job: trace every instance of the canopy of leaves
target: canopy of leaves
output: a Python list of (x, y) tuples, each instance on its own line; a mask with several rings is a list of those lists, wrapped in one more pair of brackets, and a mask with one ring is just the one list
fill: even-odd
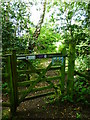
[[(64, 41), (68, 49), (68, 44), (73, 40), (76, 45), (77, 55), (82, 53), (89, 54), (88, 47), (84, 47), (84, 46), (88, 46), (89, 42), (89, 37), (90, 39), (89, 32), (89, 8), (89, 4), (86, 2), (62, 2), (54, 0), (54, 1), (48, 0), (50, 1), (47, 1), (45, 20), (44, 20), (42, 28), (40, 32), (40, 35), (37, 41), (34, 41), (36, 44), (35, 51), (40, 53), (41, 52), (56, 52), (56, 47), (55, 43)], [(36, 26), (35, 26), (34, 22), (35, 21), (31, 22), (31, 16), (32, 14), (30, 8), (33, 6), (37, 8), (37, 11), (41, 11), (41, 5), (39, 8), (39, 4), (42, 5), (42, 4), (41, 0), (40, 2), (35, 0), (35, 1), (30, 2), (27, 4), (23, 2), (11, 2), (13, 1), (7, 2), (3, 2), (1, 6), (2, 8), (2, 43), (3, 51), (11, 50), (14, 48), (20, 51), (21, 50), (25, 50), (27, 47), (29, 42), (33, 43), (33, 40), (32, 37)], [(72, 34), (71, 32), (72, 30)]]
[(46, 53), (56, 52), (56, 47), (57, 49), (56, 42), (58, 42), (62, 39), (61, 38), (60, 34), (56, 33), (52, 28), (50, 28), (46, 25), (47, 26), (43, 26), (41, 30), (41, 33), (37, 41), (37, 49), (39, 53), (41, 50), (42, 54), (43, 52)]

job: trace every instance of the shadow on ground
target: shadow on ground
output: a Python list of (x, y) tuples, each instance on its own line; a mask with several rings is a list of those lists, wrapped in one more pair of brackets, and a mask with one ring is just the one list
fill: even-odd
[(21, 103), (17, 110), (16, 115), (14, 118), (14, 120), (74, 120), (78, 119), (85, 120), (90, 120), (90, 113), (89, 115), (90, 107), (88, 105), (84, 106), (86, 105), (82, 105), (78, 103), (79, 104), (74, 104), (66, 102), (63, 103), (59, 102), (61, 103), (58, 102), (58, 103), (47, 104), (46, 99), (46, 97), (42, 98), (36, 98), (38, 99), (28, 101)]

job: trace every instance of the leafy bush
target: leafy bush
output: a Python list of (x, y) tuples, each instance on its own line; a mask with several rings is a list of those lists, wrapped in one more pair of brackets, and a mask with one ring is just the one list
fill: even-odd
[(88, 69), (89, 65), (89, 61), (90, 57), (86, 55), (83, 56), (82, 54), (81, 56), (77, 57), (75, 63), (76, 64), (75, 69), (78, 71), (82, 71), (80, 72), (85, 71)]
[(79, 101), (86, 102), (87, 104), (88, 100), (88, 96), (90, 95), (90, 87), (88, 82), (85, 78), (77, 76), (76, 77), (74, 80), (75, 80), (74, 83), (74, 96), (76, 101), (79, 102)]

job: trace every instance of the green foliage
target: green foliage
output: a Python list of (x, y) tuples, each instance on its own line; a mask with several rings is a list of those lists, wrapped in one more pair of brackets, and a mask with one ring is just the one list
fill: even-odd
[(6, 82), (2, 84), (2, 89), (8, 86), (8, 83)]
[(84, 72), (89, 69), (89, 61), (90, 57), (86, 55), (82, 55), (78, 57), (77, 56), (75, 63), (76, 64), (75, 68), (77, 71)]
[(76, 117), (77, 119), (81, 119), (81, 114), (80, 113), (76, 113)]
[(37, 46), (37, 50), (39, 50), (37, 52), (45, 53), (49, 53), (54, 52), (56, 51), (56, 47), (55, 43), (59, 41), (61, 39), (60, 34), (59, 34), (55, 32), (54, 31), (53, 29), (46, 26), (45, 26), (43, 27), (42, 27), (40, 35), (37, 41), (36, 40), (37, 44), (36, 42)]
[(20, 51), (21, 50), (25, 50), (25, 49), (27, 46), (28, 39), (24, 36), (27, 35), (31, 32), (30, 25), (32, 24), (32, 26), (34, 25), (30, 22), (30, 15), (27, 13), (26, 8), (26, 4), (23, 2), (15, 2), (9, 1), (11, 2), (2, 2), (1, 6), (2, 10), (2, 44), (3, 52), (6, 52), (7, 50), (9, 51), (13, 49), (13, 48)]
[(74, 102), (72, 96), (68, 95), (62, 95), (61, 101), (64, 102), (65, 101)]
[(46, 98), (46, 104), (53, 104), (55, 101), (55, 95), (52, 95)]
[(86, 103), (90, 102), (88, 101), (88, 97), (90, 94), (90, 87), (88, 81), (83, 78), (84, 77), (78, 77), (78, 75), (75, 79), (74, 88), (74, 96), (77, 102), (81, 101), (85, 103)]
[(2, 120), (8, 120), (10, 118), (6, 115), (2, 117)]
[[(9, 83), (6, 82), (2, 83), (2, 93), (4, 89), (8, 89), (8, 84)], [(8, 91), (7, 90), (4, 94), (6, 97), (8, 95)]]
[[(52, 23), (53, 21), (54, 23), (54, 29), (59, 32), (61, 33), (63, 32), (62, 36), (66, 43), (69, 44), (69, 43), (72, 39), (71, 35), (71, 31), (72, 31), (73, 41), (75, 40), (76, 44), (78, 44), (83, 41), (84, 42), (86, 41), (89, 36), (87, 34), (86, 28), (86, 24), (88, 24), (88, 23), (84, 21), (87, 19), (88, 19), (88, 7), (89, 5), (85, 2), (65, 2), (61, 4), (60, 3), (56, 4), (56, 7), (54, 6), (55, 11), (57, 7), (58, 10), (57, 13), (53, 12), (52, 14), (54, 18), (54, 21), (52, 19)], [(61, 22), (60, 25), (58, 24), (59, 20)], [(51, 22), (51, 20), (49, 21)]]
[(52, 95), (46, 98), (46, 104), (54, 104), (54, 103), (58, 105), (60, 101), (61, 93), (61, 92), (58, 88), (58, 93), (57, 93), (54, 95)]
[[(18, 53), (21, 51), (25, 50), (27, 47), (28, 42), (31, 42), (31, 44), (35, 43), (36, 45), (35, 49), (33, 50), (37, 53), (46, 53), (59, 52), (63, 51), (65, 52), (69, 50), (69, 45), (70, 43), (76, 45), (76, 65), (75, 69), (81, 72), (81, 71), (85, 72), (89, 67), (89, 57), (90, 59), (89, 52), (89, 41), (90, 37), (89, 32), (89, 19), (90, 15), (89, 9), (90, 5), (84, 2), (73, 2), (67, 3), (69, 2), (64, 2), (63, 4), (59, 3), (61, 2), (56, 0), (52, 3), (48, 4), (47, 10), (49, 14), (53, 7), (54, 10), (51, 13), (49, 17), (50, 17), (49, 22), (44, 24), (40, 32), (40, 33), (39, 37), (37, 41), (34, 41), (33, 38), (34, 25), (30, 20), (30, 18), (31, 14), (27, 13), (27, 7), (25, 3), (23, 2), (3, 2), (1, 8), (2, 6), (2, 42), (3, 52), (7, 53), (7, 50), (11, 51), (14, 47), (16, 49)], [(90, 92), (87, 81), (83, 78), (77, 77), (74, 84), (74, 94), (78, 102), (79, 101), (86, 101), (86, 94), (88, 95)], [(67, 100), (68, 100), (72, 102), (74, 101), (72, 97), (66, 94), (62, 97), (62, 101)], [(23, 62), (18, 65), (18, 69), (26, 69), (26, 64)], [(39, 66), (40, 61), (38, 60), (39, 61), (34, 61), (32, 62), (35, 67)], [(56, 43), (60, 42), (62, 43), (58, 48), (58, 52), (56, 49), (57, 47)], [(61, 96), (61, 92), (58, 88), (58, 96), (60, 97)], [(54, 98), (55, 97), (51, 98), (50, 98), (52, 102), (53, 100), (54, 99), (58, 99), (58, 97)], [(3, 83), (3, 87), (7, 86), (6, 82), (4, 85)], [(31, 2), (32, 6), (34, 4), (33, 2)], [(35, 1), (35, 5), (36, 3), (37, 5), (37, 1)], [(20, 76), (24, 76), (23, 78), (26, 76), (22, 75)]]
[(59, 45), (58, 52), (60, 51), (61, 52), (64, 54), (66, 54), (66, 45), (64, 43), (63, 45)]
[(88, 81), (82, 77), (76, 76), (76, 78), (74, 78), (74, 89), (73, 87), (74, 91), (73, 94), (75, 95), (73, 97), (67, 94), (63, 94), (61, 97), (61, 101), (64, 102), (64, 101), (75, 102), (81, 102), (85, 104), (88, 104), (89, 102), (90, 88)]
[[(3, 3), (2, 6), (2, 46), (4, 50), (8, 50), (6, 49), (11, 46), (13, 47), (12, 43), (13, 44), (12, 40), (13, 42), (14, 37), (13, 33), (14, 35), (14, 31), (15, 27), (11, 25), (14, 24), (10, 21), (9, 20), (9, 16), (10, 10), (12, 13), (12, 11), (9, 6), (9, 2), (6, 6), (5, 3)], [(6, 9), (5, 10), (5, 8), (6, 8)], [(8, 37), (7, 38), (7, 36), (8, 36)]]
[(7, 120), (11, 119), (10, 116), (11, 118), (10, 113), (10, 109), (3, 109), (2, 112), (2, 120)]

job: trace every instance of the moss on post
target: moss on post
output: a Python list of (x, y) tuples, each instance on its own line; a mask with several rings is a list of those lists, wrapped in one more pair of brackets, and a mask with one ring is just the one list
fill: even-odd
[(65, 61), (66, 49), (64, 45), (64, 48), (62, 50), (62, 57), (63, 55), (62, 59), (61, 70), (61, 75), (60, 73), (61, 79), (61, 83), (60, 81), (61, 85), (61, 92), (63, 93), (64, 92), (65, 80)]
[(15, 114), (17, 106), (18, 106), (18, 96), (17, 92), (18, 94), (17, 89), (17, 78), (16, 65), (16, 53), (17, 52), (13, 51), (13, 54), (9, 56), (8, 57), (8, 71), (9, 77), (8, 82), (10, 91), (9, 98), (10, 96), (10, 101), (11, 115), (13, 116)]
[(74, 77), (74, 73), (75, 59), (75, 43), (72, 41), (69, 45), (69, 50), (68, 63), (68, 75), (67, 88), (67, 94), (71, 96), (72, 98), (73, 96), (73, 91)]
[(11, 56), (8, 56), (7, 61), (8, 59), (8, 67), (7, 65), (8, 71), (8, 75), (9, 73), (8, 80), (9, 90), (10, 88), (9, 92), (10, 90), (9, 94), (10, 106), (11, 111), (11, 115), (13, 115), (15, 111), (15, 107), (14, 103), (15, 103), (14, 99), (14, 95), (13, 82), (12, 77), (11, 64)]
[(64, 90), (65, 80), (65, 57), (63, 57), (63, 62), (61, 66), (61, 91), (63, 94)]
[(17, 109), (18, 103), (18, 96), (17, 83), (17, 65), (16, 52), (14, 49), (11, 57), (11, 63), (12, 67), (11, 65), (12, 69), (12, 74), (13, 78), (12, 76), (13, 80), (13, 86), (14, 90), (15, 102), (15, 106)]

